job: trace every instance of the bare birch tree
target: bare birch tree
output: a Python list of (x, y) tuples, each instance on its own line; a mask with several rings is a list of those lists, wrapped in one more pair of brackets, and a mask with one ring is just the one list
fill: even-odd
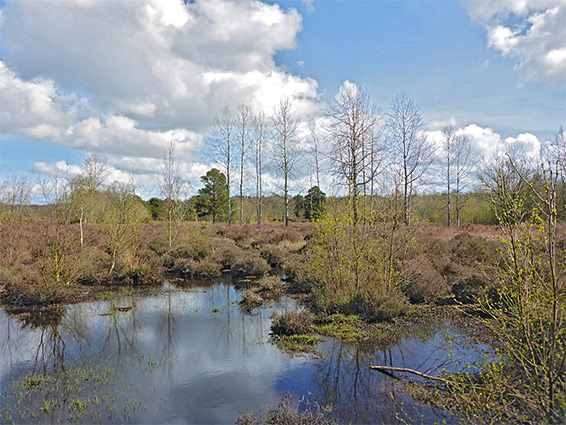
[(257, 200), (256, 209), (258, 227), (261, 225), (262, 203), (262, 174), (263, 158), (262, 154), (265, 135), (266, 131), (265, 126), (265, 114), (261, 111), (259, 114), (255, 115), (253, 120), (254, 138), (254, 152), (256, 180), (256, 196)]
[(443, 151), (445, 162), (446, 204), (447, 212), (447, 224), (450, 228), (452, 224), (452, 192), (455, 196), (454, 205), (456, 213), (456, 225), (460, 227), (460, 213), (462, 204), (460, 195), (465, 186), (470, 169), (469, 167), (472, 153), (471, 144), (469, 137), (459, 134), (454, 126), (449, 126), (442, 128), (443, 140)]
[(471, 162), (473, 159), (473, 152), (471, 146), (471, 141), (469, 137), (464, 135), (458, 135), (455, 140), (454, 150), (455, 172), (455, 185), (456, 183), (455, 193), (456, 225), (459, 227), (461, 223), (461, 209), (464, 202), (461, 201), (461, 193), (466, 187), (471, 169)]
[(442, 130), (443, 140), (443, 147), (445, 163), (446, 202), (447, 214), (447, 226), (450, 227), (452, 223), (451, 220), (451, 186), (452, 180), (451, 176), (452, 166), (452, 159), (454, 154), (456, 134), (456, 130), (452, 125), (444, 127)]
[(5, 182), (0, 182), (0, 226), (4, 223), (8, 237), (8, 250), (7, 261), (11, 265), (17, 252), (15, 248), (17, 239), (19, 238), (23, 222), (24, 212), (24, 208), (29, 204), (31, 192), (30, 188), (25, 177), (18, 177), (14, 176)]
[(232, 113), (226, 106), (222, 111), (220, 116), (216, 118), (211, 135), (208, 140), (211, 147), (213, 159), (221, 164), (222, 170), (226, 177), (228, 194), (228, 224), (230, 227), (232, 215), (230, 197), (232, 177), (232, 172), (233, 146), (235, 134), (235, 119)]
[(239, 195), (240, 199), (239, 206), (239, 217), (240, 227), (243, 223), (243, 192), (244, 182), (245, 160), (245, 155), (248, 148), (252, 124), (253, 115), (251, 107), (248, 104), (242, 103), (238, 107), (237, 122), (239, 133), (239, 150), (240, 162), (239, 167), (240, 171), (239, 190)]
[(560, 214), (560, 218), (564, 218), (566, 215), (566, 130), (562, 127), (555, 133), (554, 137), (550, 142), (550, 156), (549, 160), (557, 165), (558, 176), (559, 186), (561, 194), (560, 199), (557, 203)]
[(419, 109), (409, 94), (402, 92), (392, 99), (388, 125), (391, 151), (395, 165), (399, 168), (403, 193), (403, 215), (405, 224), (410, 224), (410, 217), (412, 202), (413, 189), (421, 179), (431, 163), (432, 149), (424, 133), (424, 126)]
[(84, 222), (91, 218), (96, 205), (96, 195), (102, 188), (108, 169), (106, 162), (94, 154), (90, 154), (85, 156), (81, 173), (71, 183), (72, 191), (71, 195), (73, 203), (78, 209), (80, 233), (80, 246), (82, 247), (84, 243)]
[(275, 107), (271, 120), (274, 137), (273, 143), (274, 145), (274, 159), (283, 176), (284, 180), (283, 195), (284, 193), (284, 215), (285, 225), (288, 226), (289, 216), (289, 178), (298, 159), (297, 143), (295, 137), (297, 123), (292, 114), (292, 102), (287, 98), (282, 98)]
[(332, 156), (332, 160), (336, 165), (336, 173), (345, 180), (348, 186), (348, 191), (354, 224), (358, 221), (358, 199), (361, 194), (367, 193), (366, 185), (374, 178), (377, 171), (378, 163), (374, 161), (375, 157), (374, 133), (379, 124), (380, 118), (370, 100), (369, 95), (354, 84), (350, 84), (341, 88), (339, 92), (335, 97), (330, 117), (331, 121), (328, 131), (334, 143)]
[(172, 140), (167, 147), (163, 155), (164, 162), (160, 180), (160, 190), (163, 197), (167, 213), (167, 234), (169, 247), (172, 247), (173, 237), (173, 223), (178, 219), (177, 214), (181, 201), (181, 195), (183, 187), (183, 181), (180, 174), (180, 161), (176, 149), (176, 141)]

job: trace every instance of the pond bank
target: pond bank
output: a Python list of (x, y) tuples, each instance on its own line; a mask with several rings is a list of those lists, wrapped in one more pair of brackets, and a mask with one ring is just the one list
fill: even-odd
[[(332, 405), (333, 414), (339, 423), (390, 423), (398, 417), (419, 419), (421, 414), (429, 421), (457, 422), (449, 415), (416, 402), (409, 396), (400, 392), (397, 381), (369, 370), (369, 365), (393, 363), (415, 368), (422, 364), (427, 369), (448, 361), (443, 346), (447, 332), (456, 339), (472, 341), (447, 322), (417, 330), (413, 336), (408, 334), (389, 345), (361, 344), (324, 337), (318, 344), (319, 356), (289, 357), (270, 342), (271, 316), (298, 309), (297, 303), (286, 297), (278, 301), (268, 301), (247, 314), (240, 306), (241, 292), (228, 283), (219, 281), (188, 288), (168, 286), (152, 293), (118, 293), (104, 301), (90, 301), (62, 307), (59, 317), (40, 318), (34, 313), (14, 318), (0, 312), (2, 351), (2, 423), (19, 422), (43, 423), (48, 421), (118, 423), (194, 421), (198, 423), (227, 423), (236, 421), (240, 412), (259, 412), (264, 406), (277, 405), (282, 395), (289, 393), (322, 406)], [(397, 405), (391, 401), (393, 391)], [(75, 393), (73, 385), (82, 389)]]

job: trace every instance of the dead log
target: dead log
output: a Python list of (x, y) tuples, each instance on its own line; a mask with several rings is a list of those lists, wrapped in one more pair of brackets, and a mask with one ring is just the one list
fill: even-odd
[(400, 372), (413, 374), (426, 379), (436, 381), (442, 382), (446, 384), (450, 382), (446, 379), (439, 377), (429, 375), (412, 369), (406, 368), (393, 367), (383, 366), (369, 366), (370, 369), (379, 371), (383, 373), (392, 372)]

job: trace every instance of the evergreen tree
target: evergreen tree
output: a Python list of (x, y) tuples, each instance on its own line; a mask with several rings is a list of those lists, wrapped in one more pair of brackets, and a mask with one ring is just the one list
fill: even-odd
[(202, 218), (209, 217), (214, 222), (227, 219), (228, 213), (228, 190), (226, 176), (217, 169), (212, 169), (206, 173), (206, 175), (201, 177), (204, 187), (200, 189), (196, 199), (195, 205), (198, 216)]

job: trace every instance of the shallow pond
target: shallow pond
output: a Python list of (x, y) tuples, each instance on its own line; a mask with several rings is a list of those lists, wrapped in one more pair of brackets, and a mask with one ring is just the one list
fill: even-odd
[[(240, 293), (230, 284), (219, 281), (184, 289), (165, 286), (162, 290), (149, 294), (118, 295), (109, 300), (67, 306), (59, 314), (10, 316), (0, 310), (0, 351), (1, 422), (69, 423), (234, 423), (240, 412), (257, 412), (263, 407), (276, 404), (282, 395), (292, 393), (296, 398), (331, 405), (340, 423), (391, 423), (403, 420), (430, 423), (437, 421), (458, 422), (446, 413), (421, 405), (399, 390), (399, 382), (385, 375), (368, 369), (369, 365), (389, 365), (412, 368), (426, 372), (441, 364), (450, 369), (446, 342), (449, 338), (463, 340), (467, 338), (445, 322), (424, 326), (391, 347), (369, 347), (327, 338), (317, 346), (321, 358), (311, 356), (291, 357), (269, 342), (271, 314), (297, 308), (294, 301), (288, 298), (257, 308), (250, 315), (239, 308)], [(467, 361), (480, 360), (481, 354), (470, 348), (458, 354)]]

